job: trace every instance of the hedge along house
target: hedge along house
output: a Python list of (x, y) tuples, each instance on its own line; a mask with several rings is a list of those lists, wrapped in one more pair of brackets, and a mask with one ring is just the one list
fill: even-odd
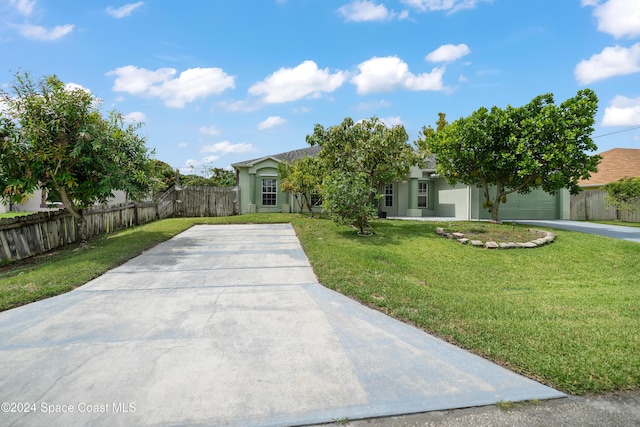
[[(451, 186), (442, 178), (437, 175), (435, 169), (435, 159), (431, 158), (425, 168), (412, 167), (405, 181), (388, 184), (383, 190), (380, 202), (381, 210), (389, 217), (443, 217), (464, 220), (490, 219), (488, 210), (482, 208), (483, 200), (481, 188), (463, 185)], [(281, 192), (278, 174), (278, 164), (317, 154), (321, 147), (315, 146), (236, 163), (232, 165), (236, 171), (238, 185), (240, 189), (240, 213), (273, 212), (299, 212), (299, 207), (294, 195)], [(570, 219), (570, 199), (568, 190), (564, 190), (553, 196), (541, 190), (535, 190), (525, 195), (514, 193), (507, 196), (507, 203), (500, 206), (500, 220), (533, 219)]]

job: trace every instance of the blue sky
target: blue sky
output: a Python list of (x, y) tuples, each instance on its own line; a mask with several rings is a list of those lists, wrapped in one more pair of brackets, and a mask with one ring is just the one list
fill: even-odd
[(204, 165), (227, 167), (239, 161), (306, 147), (305, 136), (313, 131), (314, 124), (335, 125), (348, 116), (356, 120), (377, 116), (389, 124), (403, 124), (413, 142), (423, 125), (433, 124), (441, 110), (451, 122), (481, 107), (523, 105), (539, 94), (552, 92), (558, 104), (586, 86), (596, 91), (600, 101), (594, 136), (600, 152), (616, 147), (640, 148), (640, 0), (220, 0), (144, 1), (0, 0), (0, 84), (6, 89), (17, 70), (29, 71), (36, 77), (54, 74), (66, 82), (84, 87), (103, 100), (103, 111), (114, 109), (145, 124), (141, 131), (157, 158), (183, 170)]

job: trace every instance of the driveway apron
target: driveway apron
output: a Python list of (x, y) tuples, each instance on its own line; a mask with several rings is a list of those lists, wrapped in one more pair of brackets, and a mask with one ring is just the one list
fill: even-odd
[(500, 402), (564, 397), (562, 393), (521, 376), (358, 303), (319, 284), (290, 224), (266, 225), (198, 225), (70, 293), (0, 313), (0, 424), (21, 426), (112, 425), (166, 425), (279, 426), (298, 425), (488, 405)]
[(560, 220), (518, 220), (517, 222), (529, 225), (574, 231), (625, 240), (640, 242), (640, 228), (621, 225), (601, 224), (582, 221)]

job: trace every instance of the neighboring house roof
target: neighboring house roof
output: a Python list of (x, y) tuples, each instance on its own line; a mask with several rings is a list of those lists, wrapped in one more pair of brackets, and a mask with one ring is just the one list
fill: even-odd
[(613, 182), (625, 177), (640, 177), (640, 149), (620, 148), (616, 148), (600, 153), (602, 159), (598, 167), (598, 171), (592, 174), (589, 180), (583, 180), (579, 181), (579, 185), (583, 187), (590, 187), (604, 185), (608, 183)]
[(271, 155), (249, 160), (239, 162), (232, 165), (234, 168), (243, 167), (251, 167), (256, 164), (262, 161), (270, 158), (275, 160), (279, 162), (288, 162), (309, 156), (313, 156), (317, 155), (320, 150), (320, 146), (311, 146), (311, 147), (300, 149), (290, 151), (274, 155)]
[[(294, 150), (274, 155), (266, 156), (254, 159), (239, 162), (231, 165), (235, 168), (242, 167), (251, 167), (260, 162), (270, 158), (280, 162), (289, 162), (308, 156), (314, 156), (318, 154), (320, 150), (320, 146), (312, 146), (306, 148)], [(425, 169), (435, 171), (436, 163), (435, 156), (432, 155), (427, 158)]]

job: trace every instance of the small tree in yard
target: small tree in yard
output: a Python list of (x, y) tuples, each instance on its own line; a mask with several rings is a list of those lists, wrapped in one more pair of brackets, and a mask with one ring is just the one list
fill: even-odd
[(568, 188), (571, 194), (576, 194), (580, 191), (578, 180), (588, 179), (591, 173), (596, 172), (600, 157), (587, 154), (597, 149), (590, 136), (593, 131), (594, 118), (597, 108), (597, 97), (591, 89), (585, 89), (578, 92), (576, 96), (556, 105), (551, 94), (540, 95), (524, 106), (501, 108), (493, 107), (490, 111), (483, 107), (473, 113), (450, 124), (442, 123), (444, 116), (440, 116), (438, 130), (424, 128), (422, 137), (416, 144), (428, 153), (437, 156), (437, 172), (451, 184), (460, 183), (482, 187), (485, 201), (483, 206), (490, 211), (492, 221), (497, 222), (500, 203), (506, 203), (508, 195), (515, 192), (526, 194), (537, 188), (553, 194), (563, 188)]
[[(617, 181), (607, 184), (603, 187), (607, 193), (607, 204), (616, 208), (617, 211), (632, 214), (640, 209), (640, 177), (631, 178), (626, 177)], [(619, 214), (617, 219), (620, 219)]]
[[(405, 180), (410, 168), (418, 162), (419, 158), (411, 145), (407, 142), (408, 136), (403, 126), (388, 126), (375, 117), (355, 123), (351, 118), (345, 118), (341, 124), (327, 128), (316, 123), (313, 134), (307, 136), (306, 141), (312, 146), (317, 145), (321, 147), (318, 157), (327, 173), (333, 177), (331, 181), (334, 190), (338, 183), (344, 184), (351, 182), (358, 185), (357, 190), (368, 188), (367, 206), (362, 206), (362, 212), (378, 211), (377, 204), (380, 198), (379, 193), (385, 185), (395, 181)], [(335, 195), (330, 203), (324, 202), (322, 207), (329, 206), (342, 212), (336, 216), (343, 218), (349, 217), (343, 213), (355, 210), (354, 202), (361, 199), (353, 197), (340, 197)], [(360, 185), (362, 177), (366, 178), (366, 186)], [(368, 222), (359, 222), (360, 227), (368, 226)], [(359, 217), (363, 221), (370, 216), (364, 214)], [(337, 174), (345, 174), (339, 181)], [(341, 207), (339, 203), (347, 203)]]
[(307, 209), (313, 218), (313, 208), (315, 205), (311, 203), (312, 195), (319, 195), (322, 190), (322, 181), (325, 174), (321, 163), (317, 157), (308, 156), (286, 163), (282, 163), (278, 165), (278, 174), (281, 180), (281, 191), (293, 194), (301, 210)]
[(370, 196), (373, 190), (369, 184), (369, 176), (364, 173), (350, 173), (334, 172), (323, 180), (323, 206), (329, 213), (331, 218), (338, 224), (346, 224), (353, 225), (359, 229), (358, 235), (371, 235), (371, 232), (364, 232), (370, 220), (375, 217), (377, 210), (375, 206), (370, 202)]
[(355, 123), (351, 118), (347, 118), (339, 125), (330, 127), (326, 129), (319, 124), (315, 125), (313, 134), (307, 136), (306, 140), (312, 146), (316, 145), (320, 146), (321, 150), (318, 155), (328, 172), (337, 171), (356, 174), (364, 173), (368, 178), (368, 184), (371, 189), (369, 197), (370, 201), (374, 200), (377, 193), (386, 184), (396, 181), (401, 181), (405, 179), (411, 167), (417, 163), (418, 159), (414, 150), (408, 142), (408, 135), (402, 125), (389, 127), (376, 117), (372, 118)]
[(98, 100), (89, 92), (81, 88), (69, 88), (55, 76), (48, 76), (36, 83), (26, 74), (17, 74), (11, 93), (0, 91), (0, 100), (3, 106), (0, 112), (0, 189), (3, 198), (19, 203), (39, 188), (46, 193), (58, 195), (66, 210), (74, 217), (79, 240), (83, 242), (87, 239), (85, 222), (81, 210), (98, 202), (105, 203), (113, 194), (113, 190), (124, 190), (135, 200), (147, 194), (150, 184), (150, 154), (145, 145), (145, 140), (136, 133), (141, 124), (125, 125), (123, 115), (112, 111), (105, 119), (98, 110)]

